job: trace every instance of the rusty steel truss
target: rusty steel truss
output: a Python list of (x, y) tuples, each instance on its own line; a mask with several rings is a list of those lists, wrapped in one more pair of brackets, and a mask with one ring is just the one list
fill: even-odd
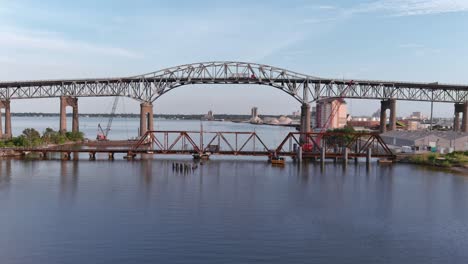
[[(218, 155), (267, 156), (276, 155), (293, 157), (298, 155), (297, 148), (301, 147), (305, 150), (302, 152), (304, 157), (319, 157), (323, 148), (327, 157), (336, 157), (342, 155), (343, 148), (349, 148), (349, 157), (365, 157), (368, 149), (372, 149), (372, 156), (377, 157), (382, 157), (393, 158), (394, 154), (392, 152), (381, 138), (378, 133), (343, 133), (337, 132), (311, 133), (292, 132), (288, 133), (278, 146), (268, 146), (259, 136), (256, 132), (211, 132), (189, 131), (147, 131), (140, 139), (130, 150), (136, 153), (144, 152), (158, 154), (199, 154), (208, 153)], [(306, 138), (306, 143), (300, 144), (302, 136)], [(308, 144), (311, 148), (306, 150), (303, 144)]]
[(365, 157), (368, 149), (372, 149), (372, 156), (377, 157), (393, 157), (394, 155), (387, 145), (383, 140), (378, 133), (358, 132), (351, 133), (335, 132), (321, 132), (317, 133), (313, 132), (308, 133), (294, 132), (289, 133), (274, 151), (280, 155), (284, 155), (293, 151), (293, 145), (295, 144), (300, 145), (300, 138), (305, 137), (305, 144), (310, 145), (310, 150), (304, 152), (304, 156), (318, 157), (323, 149), (328, 157), (341, 156), (344, 148), (350, 149), (350, 156), (357, 157)]
[(383, 81), (330, 79), (311, 76), (271, 66), (252, 63), (238, 62), (206, 62), (178, 66), (138, 76), (119, 78), (63, 80), (24, 81), (12, 82), (0, 82), (0, 100), (36, 98), (47, 98), (64, 96), (79, 97), (121, 96), (135, 99), (142, 102), (153, 102), (161, 96), (175, 88), (187, 85), (202, 84), (259, 85), (265, 85), (279, 89), (293, 97), (301, 103), (310, 103), (320, 99), (337, 97), (346, 98), (373, 99), (387, 99), (391, 98), (399, 100), (446, 102), (463, 102), (468, 101), (468, 85), (459, 85), (432, 83), (422, 83)]

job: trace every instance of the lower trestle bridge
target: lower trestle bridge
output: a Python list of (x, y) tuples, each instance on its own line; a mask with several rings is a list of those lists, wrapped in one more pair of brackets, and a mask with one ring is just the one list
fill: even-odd
[(377, 158), (392, 159), (396, 157), (377, 133), (358, 132), (350, 133), (332, 132), (318, 133), (310, 132), (306, 133), (300, 132), (289, 132), (278, 145), (268, 146), (256, 132), (231, 132), (175, 131), (147, 131), (140, 139), (125, 141), (107, 141), (103, 142), (91, 141), (73, 145), (64, 145), (52, 147), (22, 148), (14, 148), (13, 150), (24, 155), (30, 153), (36, 153), (46, 160), (52, 152), (60, 154), (62, 159), (71, 159), (73, 154), (77, 158), (79, 153), (89, 153), (89, 160), (95, 160), (98, 153), (107, 153), (109, 159), (114, 159), (114, 154), (123, 154), (126, 159), (133, 159), (140, 155), (191, 155), (195, 157), (208, 157), (212, 155), (240, 156), (287, 157), (300, 160), (305, 159), (317, 159), (321, 160), (342, 158), (346, 160), (350, 158)]

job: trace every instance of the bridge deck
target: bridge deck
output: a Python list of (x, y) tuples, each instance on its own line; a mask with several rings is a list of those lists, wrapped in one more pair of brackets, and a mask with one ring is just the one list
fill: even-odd
[(22, 153), (33, 152), (42, 154), (53, 153), (64, 153), (68, 154), (75, 153), (89, 153), (94, 160), (96, 153), (107, 153), (111, 155), (118, 153), (122, 153), (132, 157), (138, 154), (181, 155), (207, 154), (212, 155), (247, 156), (260, 156), (269, 157), (277, 155), (281, 156), (298, 157), (301, 148), (303, 158), (319, 158), (322, 152), (328, 158), (334, 158), (346, 155), (351, 158), (356, 157), (366, 157), (369, 153), (374, 157), (384, 157), (391, 158), (395, 156), (378, 134), (359, 132), (353, 133), (331, 132), (320, 133), (308, 132), (289, 132), (277, 147), (273, 148), (266, 145), (256, 132), (236, 132), (232, 131), (222, 132), (204, 132), (203, 135), (212, 139), (206, 141), (206, 137), (199, 145), (193, 136), (201, 136), (200, 132), (180, 131), (147, 131), (138, 141), (92, 142), (76, 145), (69, 145), (56, 147), (16, 148), (10, 149)]
[(254, 84), (271, 86), (282, 90), (302, 103), (309, 103), (320, 99), (337, 97), (346, 98), (377, 99), (389, 99), (419, 101), (448, 102), (463, 102), (468, 101), (468, 85), (452, 84), (440, 84), (436, 82), (414, 82), (398, 81), (342, 79), (324, 78), (303, 74), (272, 66), (241, 62), (206, 62), (178, 66), (151, 73), (133, 77), (113, 78), (46, 80), (0, 82), (0, 100), (59, 97), (64, 96), (79, 97), (124, 96), (144, 102), (153, 102), (164, 94), (177, 87), (193, 84)]
[[(117, 148), (107, 149), (103, 148), (99, 149), (65, 149), (43, 148), (13, 148), (12, 150), (23, 153), (92, 153), (96, 154), (101, 153), (140, 154), (167, 155), (190, 155), (197, 154), (193, 151), (186, 151), (176, 150), (168, 151), (139, 149), (135, 150), (128, 148)], [(270, 152), (262, 151), (242, 151), (238, 152), (232, 151), (220, 151), (209, 154), (216, 156), (260, 156), (267, 157), (272, 154)], [(315, 152), (303, 152), (303, 158), (319, 158), (321, 153)], [(349, 158), (366, 157), (366, 153), (353, 153), (351, 152), (347, 154)], [(325, 153), (325, 158), (339, 158), (344, 155), (340, 153)], [(296, 157), (298, 154), (291, 152), (279, 152), (278, 155), (288, 157)], [(371, 155), (376, 158), (392, 158), (394, 155), (384, 154)]]

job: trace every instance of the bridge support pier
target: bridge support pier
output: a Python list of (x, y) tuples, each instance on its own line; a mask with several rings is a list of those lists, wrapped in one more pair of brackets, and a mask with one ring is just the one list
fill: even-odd
[(386, 122), (387, 117), (386, 112), (387, 109), (391, 110), (390, 111), (389, 127), (388, 131), (392, 131), (396, 130), (396, 100), (394, 99), (388, 99), (386, 100), (382, 100), (381, 103), (380, 124), (380, 133), (384, 133), (387, 131)]
[(143, 136), (147, 131), (151, 131), (154, 130), (153, 109), (153, 104), (149, 102), (145, 102), (140, 105), (140, 136)]
[(460, 113), (464, 112), (463, 111), (463, 108), (464, 104), (462, 103), (455, 103), (454, 106), (454, 116), (453, 131), (460, 131)]
[[(453, 131), (460, 131), (466, 133), (468, 132), (468, 102), (463, 102), (465, 103), (455, 103), (454, 108), (454, 116)], [(462, 113), (461, 128), (460, 130), (460, 113)]]
[(67, 126), (66, 107), (68, 106), (72, 107), (73, 111), (72, 118), (72, 130), (73, 132), (77, 132), (79, 131), (79, 127), (78, 106), (78, 98), (74, 97), (65, 96), (61, 96), (60, 99), (60, 132), (64, 134), (67, 130)]
[(461, 131), (465, 133), (467, 133), (468, 131), (468, 102), (466, 102), (462, 104), (462, 114), (463, 112), (462, 120)]
[(10, 105), (10, 100), (3, 100), (1, 101), (0, 102), (0, 110), (3, 109), (5, 109), (5, 120), (4, 127), (5, 129), (3, 133), (2, 129), (3, 129), (2, 125), (1, 110), (0, 113), (0, 138), (4, 138), (9, 139), (12, 137), (11, 116)]
[[(311, 113), (310, 104), (306, 103), (303, 103), (301, 107), (301, 113), (300, 128), (300, 132), (303, 133), (307, 133), (311, 132)], [(300, 139), (300, 143), (302, 144), (307, 142), (307, 137), (305, 134), (301, 134)]]

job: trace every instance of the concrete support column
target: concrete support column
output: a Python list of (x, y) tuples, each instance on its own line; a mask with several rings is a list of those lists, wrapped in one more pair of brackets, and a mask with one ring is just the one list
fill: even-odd
[(463, 104), (463, 108), (462, 125), (462, 132), (467, 133), (468, 131), (468, 102), (466, 102)]
[(5, 137), (8, 138), (12, 138), (12, 131), (11, 118), (10, 101), (8, 100), (9, 101), (5, 101), (5, 106), (6, 104), (5, 111)]
[(66, 107), (69, 106), (73, 108), (72, 125), (72, 131), (74, 132), (78, 132), (79, 130), (78, 106), (78, 98), (74, 97), (62, 96), (60, 98), (60, 132), (64, 134), (67, 130), (67, 122), (66, 111)]
[[(310, 104), (306, 103), (303, 103), (301, 107), (301, 113), (300, 128), (300, 132), (303, 133), (307, 133), (311, 132), (311, 113)], [(307, 136), (305, 135), (301, 135), (300, 139), (300, 143), (306, 143), (307, 141)]]
[(2, 113), (1, 111), (2, 107), (0, 107), (0, 139), (3, 138), (3, 130), (2, 117)]
[(61, 133), (65, 133), (67, 129), (67, 125), (66, 120), (67, 122), (66, 113), (66, 108), (67, 106), (66, 97), (61, 96), (63, 97), (60, 97), (60, 127), (59, 132)]
[(73, 108), (72, 128), (72, 131), (75, 132), (79, 132), (79, 124), (78, 107), (78, 101), (77, 103), (78, 98), (74, 98), (76, 101), (74, 106), (72, 106)]
[(460, 117), (458, 112), (456, 111), (455, 110), (454, 116), (453, 131), (459, 131), (460, 129)]
[(385, 100), (381, 101), (381, 105), (380, 120), (380, 133), (385, 133), (387, 131), (386, 126), (386, 121), (387, 117), (386, 115), (387, 105), (387, 101), (383, 101)]
[[(12, 136), (11, 116), (10, 105), (10, 100), (2, 100), (4, 101), (0, 101), (0, 109), (4, 108), (5, 110), (5, 128), (3, 136), (1, 132), (0, 131), (0, 136), (2, 136), (5, 138), (10, 139)], [(0, 117), (0, 121), (1, 123), (1, 119)], [(1, 130), (1, 126), (0, 124), (0, 128)]]
[(145, 102), (140, 105), (140, 136), (143, 136), (146, 132), (150, 130), (154, 130), (153, 110), (153, 106), (152, 103), (146, 102)]
[(454, 119), (453, 130), (456, 131), (460, 131), (460, 113), (463, 113), (464, 109), (464, 104), (462, 103), (455, 103), (454, 108)]
[(396, 130), (396, 100), (394, 99), (390, 99), (386, 100), (382, 100), (381, 103), (380, 124), (380, 132), (384, 134), (387, 130), (386, 123), (386, 116), (387, 118), (386, 111), (388, 109), (390, 109), (389, 131), (393, 131)]
[(396, 101), (395, 99), (391, 99), (387, 102), (389, 102), (390, 116), (389, 127), (389, 131), (395, 131), (396, 129), (396, 120), (397, 122), (396, 113)]

